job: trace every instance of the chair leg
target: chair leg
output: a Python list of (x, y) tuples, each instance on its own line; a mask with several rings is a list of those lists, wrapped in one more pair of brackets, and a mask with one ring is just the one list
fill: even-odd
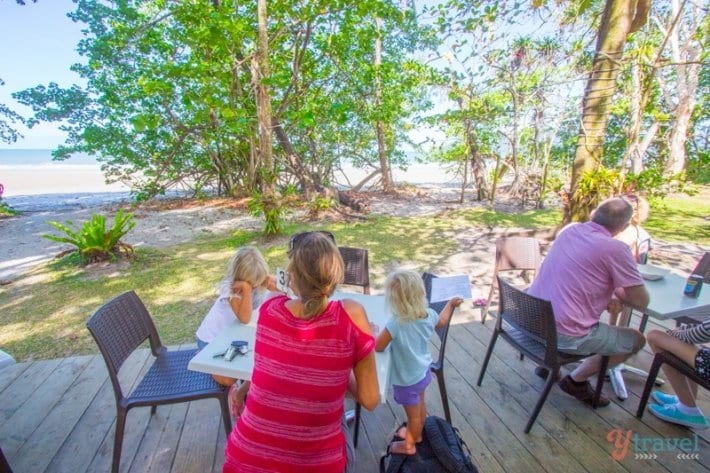
[(651, 366), (644, 389), (643, 393), (640, 399), (638, 408), (636, 413), (636, 417), (640, 419), (642, 417), (649, 399), (652, 389), (654, 385), (660, 369), (663, 363), (660, 357), (656, 355)]
[(555, 384), (555, 380), (559, 372), (559, 367), (554, 370), (549, 370), (548, 376), (546, 380), (545, 384), (536, 404), (534, 409), (527, 423), (524, 431), (526, 434), (529, 433), (545, 402), (553, 385)]
[(519, 355), (519, 360), (522, 361), (524, 360), (524, 355), (521, 351)]
[(112, 473), (118, 473), (121, 458), (123, 437), (125, 428), (125, 424), (127, 415), (127, 411), (123, 409), (118, 409), (116, 421), (116, 425), (114, 441), (114, 445), (112, 463)]
[(609, 356), (602, 356), (601, 360), (600, 369), (597, 378), (597, 382), (594, 395), (592, 402), (592, 408), (596, 409), (601, 395), (603, 384), (606, 374), (608, 366), (609, 360)]
[(152, 405), (151, 408), (151, 416), (156, 414), (157, 409), (157, 405)]
[(481, 386), (482, 380), (486, 371), (492, 352), (498, 336), (498, 331), (494, 330), (493, 334), (486, 353), (481, 369), (477, 383), (477, 386)]
[(645, 313), (642, 313), (640, 325), (639, 323), (639, 330), (642, 334), (644, 332), (648, 321), (649, 315)]
[(360, 403), (358, 402), (355, 407), (355, 416), (354, 437), (353, 442), (354, 448), (357, 448), (360, 428), (361, 410), (362, 408)]
[(219, 396), (218, 399), (220, 403), (225, 431), (227, 437), (229, 436), (232, 428), (231, 419), (231, 412), (230, 414), (228, 399), (229, 387), (226, 387), (225, 390), (226, 391), (225, 395)]
[(446, 389), (444, 378), (443, 366), (442, 369), (435, 371), (437, 378), (442, 404), (444, 410), (445, 418), (447, 422), (451, 423), (451, 418), (450, 411)]
[(496, 282), (495, 275), (490, 289), (488, 298), (487, 303), (484, 309), (481, 314), (481, 323), (484, 324), (490, 307), (494, 291), (495, 288), (497, 283)]

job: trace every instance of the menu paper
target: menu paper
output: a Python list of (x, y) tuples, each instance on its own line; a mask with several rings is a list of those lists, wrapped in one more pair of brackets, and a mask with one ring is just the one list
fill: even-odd
[(471, 285), (468, 275), (456, 275), (452, 276), (437, 277), (432, 279), (431, 296), (430, 302), (435, 302), (448, 301), (455, 297), (459, 297), (463, 299), (472, 299)]

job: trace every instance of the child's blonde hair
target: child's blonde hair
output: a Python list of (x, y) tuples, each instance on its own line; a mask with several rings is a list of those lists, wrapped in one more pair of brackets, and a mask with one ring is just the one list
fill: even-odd
[(310, 232), (299, 238), (298, 244), (291, 251), (288, 271), (290, 278), (290, 286), (301, 299), (305, 317), (312, 317), (320, 314), (326, 309), (329, 297), (334, 291), (337, 285), (342, 282), (344, 275), (344, 264), (339, 250), (333, 241), (327, 236), (319, 232)]
[(423, 281), (419, 274), (411, 270), (398, 270), (389, 274), (385, 282), (385, 300), (388, 307), (393, 314), (401, 320), (406, 321), (413, 321), (425, 317), (427, 312), (428, 305)]
[(262, 286), (265, 282), (269, 274), (269, 269), (267, 264), (263, 257), (257, 248), (252, 246), (246, 246), (237, 250), (228, 263), (227, 270), (225, 277), (221, 283), (221, 290), (231, 294), (232, 285), (236, 281), (246, 281), (255, 288)]

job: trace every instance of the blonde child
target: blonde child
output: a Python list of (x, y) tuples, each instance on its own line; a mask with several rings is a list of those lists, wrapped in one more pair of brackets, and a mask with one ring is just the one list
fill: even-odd
[[(236, 251), (229, 263), (225, 277), (220, 284), (219, 296), (197, 330), (196, 335), (198, 348), (202, 349), (236, 318), (240, 322), (244, 324), (249, 323), (253, 310), (257, 309), (265, 298), (267, 291), (276, 291), (275, 280), (269, 274), (268, 265), (257, 248), (250, 246), (246, 246)], [(227, 386), (234, 384), (235, 379), (214, 375), (215, 380), (221, 384)]]
[(428, 307), (423, 282), (419, 274), (410, 270), (401, 270), (391, 273), (387, 278), (385, 284), (385, 301), (393, 316), (376, 339), (376, 351), (382, 351), (391, 343), (391, 380), (393, 384), (395, 401), (403, 406), (407, 417), (407, 427), (397, 433), (404, 440), (393, 443), (391, 449), (393, 453), (412, 455), (416, 454), (416, 443), (421, 441), (424, 421), (426, 417), (425, 396), (425, 389), (431, 380), (430, 364), (433, 360), (427, 345), (435, 329), (444, 327), (455, 309), (464, 301), (460, 298), (451, 299), (439, 314)]

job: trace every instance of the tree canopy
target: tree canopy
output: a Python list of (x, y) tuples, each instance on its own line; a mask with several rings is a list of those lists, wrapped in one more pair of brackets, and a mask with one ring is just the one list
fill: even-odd
[[(678, 0), (632, 2), (625, 0), (555, 2), (541, 0), (500, 2), (445, 0), (431, 4), (386, 0), (273, 1), (266, 3), (267, 74), (260, 76), (257, 2), (183, 0), (179, 2), (165, 0), (109, 2), (80, 0), (70, 18), (85, 25), (85, 36), (77, 47), (85, 62), (71, 66), (86, 80), (86, 85), (63, 88), (50, 82), (14, 94), (17, 100), (35, 110), (28, 122), (57, 121), (68, 134), (67, 142), (53, 152), (58, 160), (80, 152), (97, 156), (110, 179), (130, 182), (140, 196), (152, 196), (175, 186), (230, 195), (260, 193), (270, 181), (281, 191), (298, 190), (308, 194), (333, 184), (341, 168), (348, 164), (368, 171), (387, 188), (390, 166), (406, 165), (413, 158), (448, 162), (461, 179), (461, 199), (470, 188), (475, 199), (494, 201), (500, 182), (511, 195), (541, 206), (552, 191), (585, 189), (589, 203), (609, 192), (636, 190), (657, 193), (670, 179), (708, 181), (708, 14), (697, 2)], [(273, 162), (265, 167), (259, 124), (258, 87), (267, 87)], [(630, 12), (612, 58), (604, 39), (615, 31), (610, 10), (618, 7)], [(604, 107), (592, 109), (588, 91), (597, 91), (610, 57), (615, 73), (606, 77)], [(7, 141), (7, 120), (20, 119), (0, 107), (0, 136)], [(601, 131), (592, 155), (578, 154), (588, 149), (591, 129)], [(591, 112), (604, 121), (589, 121)]]

